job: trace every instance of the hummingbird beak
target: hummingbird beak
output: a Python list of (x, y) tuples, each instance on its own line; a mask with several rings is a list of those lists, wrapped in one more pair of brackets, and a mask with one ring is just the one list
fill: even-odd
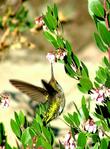
[(55, 80), (54, 75), (53, 67), (53, 63), (51, 63), (51, 80)]

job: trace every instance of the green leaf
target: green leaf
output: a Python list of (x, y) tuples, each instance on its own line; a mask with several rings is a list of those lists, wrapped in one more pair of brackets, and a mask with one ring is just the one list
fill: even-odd
[(110, 1), (108, 0), (106, 0), (106, 7), (108, 11), (110, 8)]
[(21, 25), (20, 23), (18, 27), (20, 32), (24, 32), (28, 30), (28, 28), (25, 23), (21, 23)]
[(75, 123), (78, 128), (80, 124), (80, 121), (77, 113), (75, 111), (73, 114), (74, 119), (74, 123)]
[(109, 48), (110, 45), (110, 33), (107, 29), (105, 25), (106, 24), (104, 24), (100, 22), (98, 22), (98, 30), (102, 39), (105, 43), (106, 44), (107, 44)]
[(65, 72), (71, 77), (75, 78), (76, 74), (74, 70), (72, 69), (70, 65), (66, 64), (65, 65)]
[(82, 76), (85, 77), (89, 77), (89, 75), (88, 70), (86, 66), (83, 62), (81, 62), (82, 66)]
[(93, 113), (95, 114), (93, 115), (99, 119), (103, 120), (103, 116), (97, 113)]
[(68, 116), (64, 115), (63, 117), (65, 121), (69, 124), (70, 124), (70, 127), (72, 125), (73, 127), (74, 123), (73, 122)]
[(110, 101), (108, 100), (107, 99), (106, 103), (109, 114), (110, 114)]
[(11, 122), (11, 127), (16, 136), (19, 138), (21, 137), (21, 131), (17, 123), (12, 119), (11, 118), (10, 124)]
[(44, 36), (48, 39), (50, 43), (52, 43), (55, 48), (58, 48), (57, 40), (55, 38), (53, 34), (48, 31), (45, 31), (44, 34)]
[(108, 149), (108, 147), (106, 139), (103, 139), (101, 140), (100, 149)]
[(23, 5), (19, 8), (19, 9), (16, 14), (16, 18), (22, 22), (25, 22), (23, 21), (27, 18), (28, 12)]
[(16, 17), (18, 18), (22, 13), (23, 11), (24, 13), (24, 6), (22, 5), (16, 13)]
[(86, 135), (82, 132), (80, 132), (78, 136), (77, 145), (81, 147), (82, 147), (82, 149), (85, 147), (86, 143)]
[(20, 127), (20, 123), (18, 114), (15, 112), (14, 114), (17, 125)]
[(41, 125), (39, 126), (43, 126), (43, 123), (41, 118), (36, 112), (36, 121)]
[(107, 58), (104, 56), (103, 61), (108, 68), (110, 69), (110, 64)]
[(32, 20), (27, 20), (25, 23), (28, 28), (30, 29), (34, 27), (35, 25)]
[(66, 40), (65, 46), (67, 51), (70, 53), (72, 52), (72, 48), (69, 42)]
[(64, 45), (62, 37), (58, 36), (57, 37), (57, 41), (59, 48), (64, 48)]
[(102, 5), (99, 0), (89, 0), (88, 2), (89, 6), (88, 4), (89, 8), (89, 13), (92, 15), (96, 15), (96, 16), (104, 18), (104, 9)]
[(85, 97), (83, 95), (82, 100), (82, 110), (86, 119), (87, 121), (89, 117), (89, 111), (86, 105)]
[(29, 126), (29, 132), (31, 136), (31, 138), (35, 137), (36, 136), (36, 132), (31, 128)]
[(23, 126), (25, 122), (25, 117), (22, 111), (19, 112), (19, 117), (20, 125), (22, 125)]
[(12, 149), (10, 145), (6, 142), (5, 147), (5, 149)]
[(50, 24), (49, 24), (48, 20), (46, 16), (44, 16), (43, 19), (45, 24), (50, 31), (53, 31)]
[(10, 28), (10, 32), (13, 32), (15, 30), (16, 26), (15, 24), (12, 24), (8, 27)]
[(71, 65), (72, 64), (72, 60), (71, 53), (67, 53), (67, 54), (64, 59), (65, 64)]
[(58, 9), (56, 4), (54, 4), (54, 9), (53, 7), (54, 13), (54, 14), (57, 20), (58, 20)]
[(95, 79), (98, 83), (102, 84), (106, 81), (104, 81), (98, 77), (95, 78)]
[(99, 143), (98, 142), (94, 145), (93, 149), (99, 149)]
[(21, 141), (24, 146), (30, 146), (31, 148), (32, 144), (32, 138), (30, 132), (30, 128), (29, 127), (27, 128), (23, 131), (21, 138)]
[(74, 125), (75, 124), (74, 121), (74, 116), (72, 114), (68, 113), (68, 117), (71, 121)]
[(49, 126), (48, 129), (51, 135), (51, 145), (54, 144), (54, 139), (55, 137), (54, 132)]
[(48, 129), (49, 128), (47, 128), (43, 126), (42, 129), (42, 131), (46, 139), (49, 143), (50, 145), (51, 143), (51, 135)]
[(80, 91), (84, 93), (89, 93), (87, 92), (93, 88), (93, 87), (92, 83), (89, 78), (82, 78), (81, 77), (80, 82), (81, 83), (77, 84)]
[(72, 59), (75, 64), (76, 68), (80, 68), (80, 62), (78, 58), (75, 54), (74, 55), (72, 51), (71, 55)]
[(95, 40), (98, 48), (103, 52), (106, 52), (108, 49), (106, 45), (105, 46), (102, 40), (98, 34), (96, 33), (94, 33)]
[(40, 138), (39, 136), (36, 144), (36, 147), (41, 147), (45, 149), (52, 149), (51, 145), (47, 142), (45, 140), (41, 135)]
[(99, 88), (100, 87), (99, 83), (95, 81), (94, 84), (96, 88)]
[(105, 82), (105, 86), (109, 88), (110, 88), (110, 75), (107, 75), (106, 79), (107, 78)]
[(107, 78), (107, 74), (105, 69), (101, 67), (99, 67), (98, 72), (97, 70), (95, 80), (100, 83), (103, 84), (105, 83)]
[(3, 29), (3, 24), (2, 26), (3, 19), (2, 15), (1, 17), (0, 15), (0, 29)]
[(32, 124), (31, 128), (35, 131), (37, 135), (41, 135), (42, 132), (41, 129), (40, 125), (36, 120), (35, 118), (32, 123)]
[(101, 121), (102, 126), (104, 130), (105, 131), (109, 131), (110, 128), (109, 127), (107, 123), (103, 120), (104, 121)]
[(61, 149), (65, 149), (64, 145), (60, 142), (59, 143), (59, 148)]
[(46, 16), (46, 20), (48, 23), (51, 31), (54, 31), (56, 29), (57, 25), (57, 21), (54, 15), (53, 16), (53, 11), (52, 10), (48, 5), (48, 8), (45, 18)]
[(10, 145), (7, 143), (5, 145), (5, 149), (12, 149)]
[(91, 136), (94, 143), (97, 143), (99, 141), (99, 137), (98, 134), (92, 134), (92, 136)]

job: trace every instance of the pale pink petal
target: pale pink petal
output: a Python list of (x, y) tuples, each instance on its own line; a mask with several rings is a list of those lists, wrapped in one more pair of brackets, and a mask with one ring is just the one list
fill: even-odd
[(49, 61), (50, 63), (54, 63), (55, 61), (55, 55), (51, 53), (48, 53), (46, 57)]

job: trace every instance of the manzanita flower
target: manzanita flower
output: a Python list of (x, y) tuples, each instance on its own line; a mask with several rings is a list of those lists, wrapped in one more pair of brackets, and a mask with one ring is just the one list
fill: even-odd
[(106, 97), (110, 97), (110, 89), (109, 89), (103, 85), (104, 86), (100, 86), (102, 87), (96, 89), (92, 89), (90, 95), (91, 95), (91, 99), (93, 99), (99, 102), (100, 103), (102, 103), (105, 99)]
[(5, 108), (9, 107), (9, 95), (6, 93), (4, 93), (0, 95), (0, 102), (2, 107), (7, 107)]
[(46, 57), (49, 61), (51, 63), (57, 62), (59, 60), (63, 60), (66, 54), (67, 54), (65, 50), (63, 49), (58, 49), (54, 52), (52, 52), (48, 53)]
[(56, 58), (55, 59), (55, 54), (53, 53), (48, 53), (46, 57), (48, 59), (50, 63), (54, 63)]
[(44, 16), (39, 16), (41, 17), (36, 18), (35, 22), (39, 28), (41, 28), (45, 31), (49, 30), (48, 29), (44, 22), (43, 17)]
[(43, 16), (38, 16), (40, 17), (36, 18), (35, 22), (38, 26), (43, 27), (44, 23), (43, 18)]
[(97, 127), (93, 119), (91, 118), (89, 118), (86, 122), (84, 128), (84, 129), (90, 133), (95, 133), (97, 129)]
[(63, 60), (64, 58), (67, 54), (67, 53), (64, 49), (60, 48), (58, 50), (57, 48), (56, 54), (56, 58), (59, 60)]
[(91, 91), (91, 99), (95, 100), (101, 103), (102, 102), (104, 101), (104, 91), (101, 89), (94, 89), (92, 90)]
[(71, 132), (68, 132), (65, 136), (64, 141), (61, 142), (61, 143), (64, 147), (66, 149), (75, 149), (76, 147), (76, 146), (72, 137), (72, 136)]

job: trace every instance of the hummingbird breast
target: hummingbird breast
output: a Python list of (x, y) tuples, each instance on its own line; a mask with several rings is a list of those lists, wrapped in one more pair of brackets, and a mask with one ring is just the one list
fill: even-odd
[(58, 116), (62, 113), (65, 105), (65, 98), (63, 93), (61, 92), (62, 93), (57, 93), (54, 97), (50, 97), (50, 100), (48, 100), (48, 108), (45, 114), (44, 119), (44, 120), (46, 124), (57, 117)]

